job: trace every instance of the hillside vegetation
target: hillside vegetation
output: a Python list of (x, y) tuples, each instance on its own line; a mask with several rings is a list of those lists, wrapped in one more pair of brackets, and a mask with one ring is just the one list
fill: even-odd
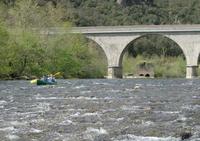
[[(64, 27), (69, 30), (71, 26), (108, 26), (152, 24), (200, 24), (200, 0), (111, 0), (102, 1), (98, 0), (0, 0), (0, 65), (2, 66), (0, 69), (0, 79), (11, 78), (19, 78), (22, 76), (40, 76), (44, 74), (61, 71), (64, 78), (100, 78), (106, 75), (106, 63), (105, 56), (102, 56), (103, 53), (94, 48), (95, 44), (88, 42), (85, 38), (80, 35), (68, 36), (70, 35), (55, 36), (45, 35), (41, 36), (32, 31), (36, 26), (39, 29), (50, 27)], [(129, 60), (136, 60), (137, 57), (141, 58), (140, 60), (147, 60), (151, 58), (155, 64), (160, 64), (161, 68), (157, 67), (155, 71), (160, 73), (155, 76), (179, 77), (184, 76), (185, 70), (183, 66), (185, 61), (181, 50), (176, 43), (164, 37), (155, 35), (147, 35), (140, 39), (129, 44), (128, 53), (128, 57), (124, 57), (124, 72), (127, 73), (134, 71), (133, 65), (134, 61)], [(162, 75), (171, 66), (181, 66), (175, 74)], [(171, 62), (163, 61), (164, 60), (171, 60)], [(177, 64), (175, 62), (174, 60), (178, 60)], [(162, 62), (157, 62), (162, 59)], [(163, 64), (164, 65), (163, 69), (161, 69)]]
[[(104, 1), (98, 0), (36, 0), (38, 5), (43, 6), (52, 3), (53, 6), (56, 7), (62, 6), (65, 10), (63, 14), (62, 20), (71, 22), (77, 26), (86, 26), (109, 25), (123, 25), (146, 24), (196, 24), (200, 23), (200, 0), (102, 0)], [(9, 7), (16, 7), (16, 2), (21, 0), (1, 0), (1, 3)]]

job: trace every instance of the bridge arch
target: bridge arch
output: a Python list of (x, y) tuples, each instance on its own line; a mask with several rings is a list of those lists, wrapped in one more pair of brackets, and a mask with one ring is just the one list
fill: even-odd
[(87, 40), (92, 42), (96, 44), (101, 51), (102, 51), (106, 58), (108, 64), (108, 56), (103, 43), (102, 43), (91, 36), (85, 36)]
[[(124, 48), (121, 54), (120, 53), (119, 64), (121, 66), (123, 66), (123, 60), (125, 53), (129, 52), (126, 50), (134, 49), (132, 50), (139, 49), (140, 49), (140, 46), (142, 51), (142, 47), (142, 46), (137, 45), (133, 45), (138, 42), (136, 41), (141, 41), (141, 39), (146, 39), (146, 42), (150, 41), (148, 42), (152, 43), (154, 40), (158, 45), (160, 42), (160, 47), (159, 45), (157, 49), (155, 47), (154, 51), (158, 50), (155, 53), (151, 51), (155, 46), (149, 43), (149, 47), (147, 42), (145, 45), (143, 45), (143, 49), (147, 50), (147, 54), (150, 58), (153, 55), (157, 55), (158, 57), (165, 56), (169, 56), (171, 55), (175, 57), (181, 55), (185, 61), (186, 56), (183, 48), (177, 42), (166, 35), (162, 34), (153, 33), (149, 33), (147, 34), (142, 34), (136, 38), (135, 38), (129, 42), (127, 44)], [(168, 42), (168, 44), (163, 46), (162, 42)], [(143, 52), (140, 51), (138, 55), (140, 54), (140, 56)], [(154, 75), (154, 71), (151, 71), (152, 75)], [(134, 69), (136, 67), (133, 67), (133, 71)], [(148, 72), (145, 72), (143, 69), (144, 73), (146, 73)], [(129, 76), (132, 73), (130, 72)], [(136, 54), (132, 54), (135, 55), (136, 58)], [(170, 68), (172, 69), (171, 66)], [(139, 73), (138, 76), (140, 75)], [(182, 74), (181, 72), (180, 74)], [(130, 61), (129, 62), (130, 64)], [(127, 70), (127, 67), (126, 68)], [(130, 71), (130, 68), (129, 70)], [(123, 74), (123, 71), (122, 72)], [(182, 75), (181, 76), (182, 78)]]
[(94, 54), (96, 61), (95, 65), (97, 65), (99, 72), (100, 70), (103, 74), (105, 78), (107, 69), (108, 63), (108, 61), (107, 56), (103, 47), (97, 42), (91, 38), (87, 36), (85, 36), (85, 39), (89, 48), (89, 49), (93, 50), (91, 52)]
[(181, 50), (185, 58), (186, 58), (186, 54), (184, 48), (175, 40), (169, 36), (164, 34), (152, 33), (146, 33), (148, 34), (143, 34), (137, 37), (138, 38), (133, 38), (131, 41), (126, 44), (122, 51), (120, 55), (119, 62), (120, 67), (122, 64), (123, 57), (125, 53), (129, 47), (130, 44), (138, 40), (148, 36), (155, 36), (159, 37), (159, 36), (163, 38), (165, 38), (171, 42), (175, 43)]

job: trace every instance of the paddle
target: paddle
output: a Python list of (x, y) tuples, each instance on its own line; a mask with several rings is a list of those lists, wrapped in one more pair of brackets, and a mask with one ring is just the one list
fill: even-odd
[(61, 75), (61, 72), (58, 72), (53, 75), (54, 77), (57, 76)]
[(38, 83), (37, 82), (37, 80), (39, 79), (34, 79), (29, 82), (32, 84)]

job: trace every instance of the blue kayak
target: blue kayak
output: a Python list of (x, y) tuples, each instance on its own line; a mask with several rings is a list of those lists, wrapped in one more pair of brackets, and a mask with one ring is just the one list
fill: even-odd
[(58, 83), (55, 81), (50, 82), (42, 80), (37, 80), (37, 83), (35, 84), (40, 85), (56, 85)]

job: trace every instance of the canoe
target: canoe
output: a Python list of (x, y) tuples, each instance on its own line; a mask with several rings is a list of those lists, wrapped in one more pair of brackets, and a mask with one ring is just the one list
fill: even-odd
[(37, 83), (35, 84), (40, 85), (56, 85), (58, 83), (56, 82), (49, 82), (41, 80), (37, 80)]

